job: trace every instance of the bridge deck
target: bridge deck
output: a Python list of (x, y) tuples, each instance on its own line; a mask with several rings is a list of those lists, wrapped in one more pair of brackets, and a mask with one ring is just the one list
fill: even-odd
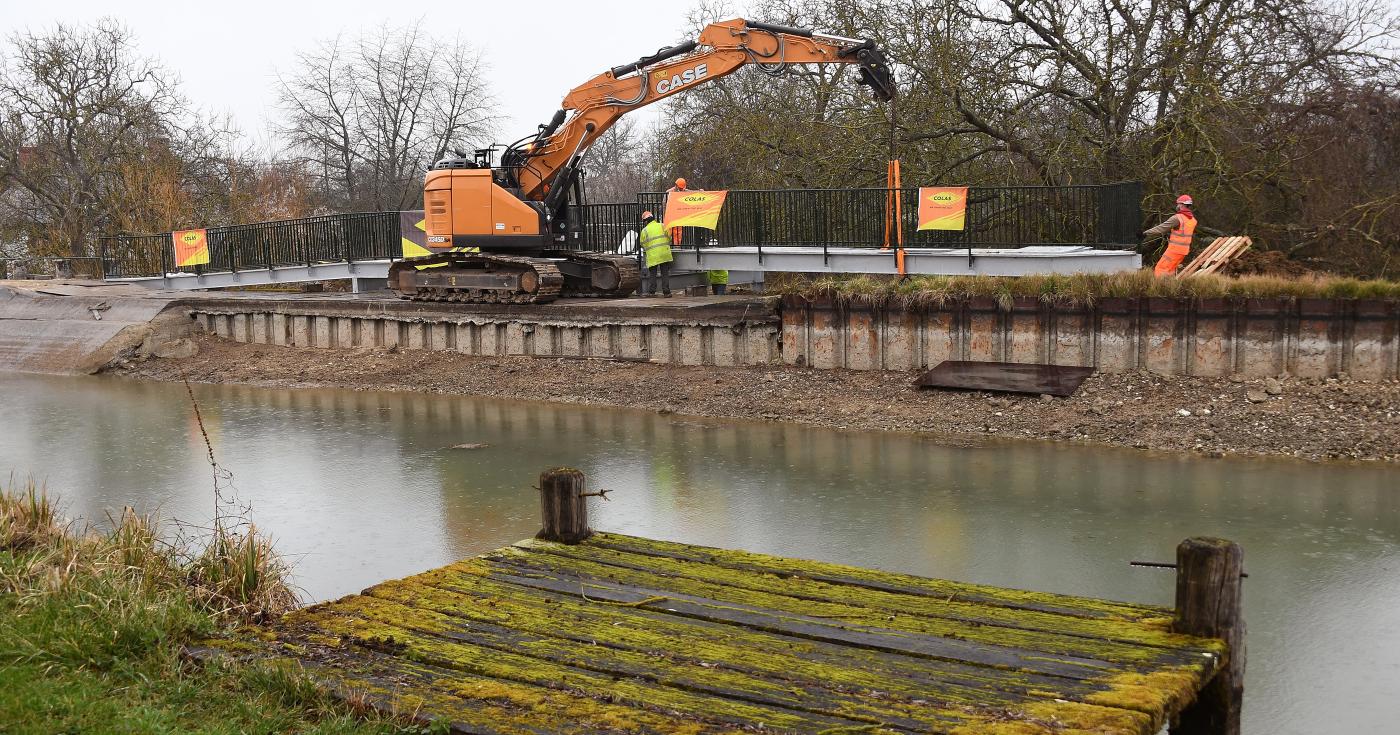
[(1214, 675), (1224, 652), (1223, 642), (1169, 633), (1171, 609), (982, 586), (799, 560), (600, 533), (577, 546), (532, 540), (293, 613), (262, 634), (275, 656), (298, 660), (343, 695), (380, 709), (451, 723), (453, 731), (473, 733), (736, 733), (756, 730), (809, 733), (1155, 733)]
[[(947, 249), (913, 248), (906, 249), (906, 273), (930, 275), (981, 275), (1014, 276), (1045, 273), (1107, 273), (1138, 269), (1142, 258), (1133, 251), (1096, 249), (1090, 246), (1035, 246), (1017, 249)], [(897, 273), (893, 252), (870, 248), (782, 247), (778, 248), (722, 247), (677, 250), (676, 269), (687, 270), (723, 269), (748, 272), (869, 273)], [(113, 282), (127, 282), (165, 289), (201, 289), (343, 279), (385, 279), (390, 260), (365, 260), (350, 262), (334, 261), (292, 266), (225, 271), (183, 272), (162, 275), (107, 279)]]

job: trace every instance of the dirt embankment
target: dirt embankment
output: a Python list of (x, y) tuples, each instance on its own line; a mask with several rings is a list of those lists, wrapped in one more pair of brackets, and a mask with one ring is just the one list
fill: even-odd
[(1142, 373), (1092, 375), (1073, 398), (914, 390), (914, 373), (829, 371), (778, 366), (763, 368), (715, 368), (567, 359), (483, 358), (438, 352), (345, 351), (248, 345), (201, 335), (196, 357), (124, 363), (112, 372), (160, 380), (179, 380), (182, 372), (193, 381), (295, 387), (323, 386), (375, 390), (401, 390), (630, 407), (698, 416), (798, 422), (834, 428), (926, 432), (944, 435), (1014, 437), (1093, 443), (1220, 456), (1229, 454), (1286, 455), (1313, 460), (1342, 459), (1400, 461), (1400, 381), (1384, 381), (1167, 377)]

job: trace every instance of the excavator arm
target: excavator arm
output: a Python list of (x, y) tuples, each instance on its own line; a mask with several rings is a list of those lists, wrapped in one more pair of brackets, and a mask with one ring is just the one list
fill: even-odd
[(622, 114), (729, 74), (749, 63), (774, 73), (791, 64), (840, 63), (860, 65), (860, 83), (871, 86), (878, 99), (890, 100), (895, 87), (885, 58), (872, 42), (819, 34), (804, 30), (735, 19), (708, 25), (697, 39), (606, 71), (571, 91), (550, 123), (502, 152), (500, 168), (490, 167), (490, 149), (479, 151), (476, 162), (460, 157), (441, 160), (427, 174), (424, 185), (426, 246), (409, 253), (390, 268), (389, 284), (402, 299), (516, 304), (545, 303), (559, 296), (624, 296), (633, 292), (641, 281), (636, 259), (627, 255), (587, 252), (566, 247), (569, 233), (568, 198), (576, 189), (580, 163), (585, 152)]
[(709, 24), (695, 41), (660, 50), (654, 55), (604, 71), (571, 91), (550, 123), (541, 127), (539, 134), (506, 149), (501, 165), (513, 171), (522, 199), (544, 202), (546, 210), (557, 211), (585, 152), (611, 125), (628, 112), (721, 78), (750, 63), (774, 72), (787, 65), (824, 63), (859, 64), (860, 84), (870, 86), (877, 100), (890, 101), (896, 88), (886, 58), (872, 41), (819, 34), (809, 30), (735, 19)]

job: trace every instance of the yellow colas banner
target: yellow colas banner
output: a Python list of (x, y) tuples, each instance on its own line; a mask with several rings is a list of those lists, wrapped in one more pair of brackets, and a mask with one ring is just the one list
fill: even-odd
[(172, 232), (172, 238), (176, 265), (180, 267), (207, 264), (211, 261), (207, 241), (207, 232), (204, 228)]
[(681, 227), (697, 227), (715, 230), (723, 206), (727, 191), (676, 191), (668, 193), (663, 216), (664, 226), (668, 228)]
[(963, 230), (965, 226), (965, 216), (968, 187), (921, 187), (919, 191), (918, 230)]

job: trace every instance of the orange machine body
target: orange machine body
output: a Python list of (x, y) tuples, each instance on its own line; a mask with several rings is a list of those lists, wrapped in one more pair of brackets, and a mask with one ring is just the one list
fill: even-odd
[(547, 246), (547, 229), (542, 212), (494, 182), (491, 168), (455, 168), (429, 171), (425, 184), (425, 223), (428, 250), (439, 252), (455, 247), (478, 247), (487, 243), (494, 249), (511, 249), (514, 244), (521, 250)]

